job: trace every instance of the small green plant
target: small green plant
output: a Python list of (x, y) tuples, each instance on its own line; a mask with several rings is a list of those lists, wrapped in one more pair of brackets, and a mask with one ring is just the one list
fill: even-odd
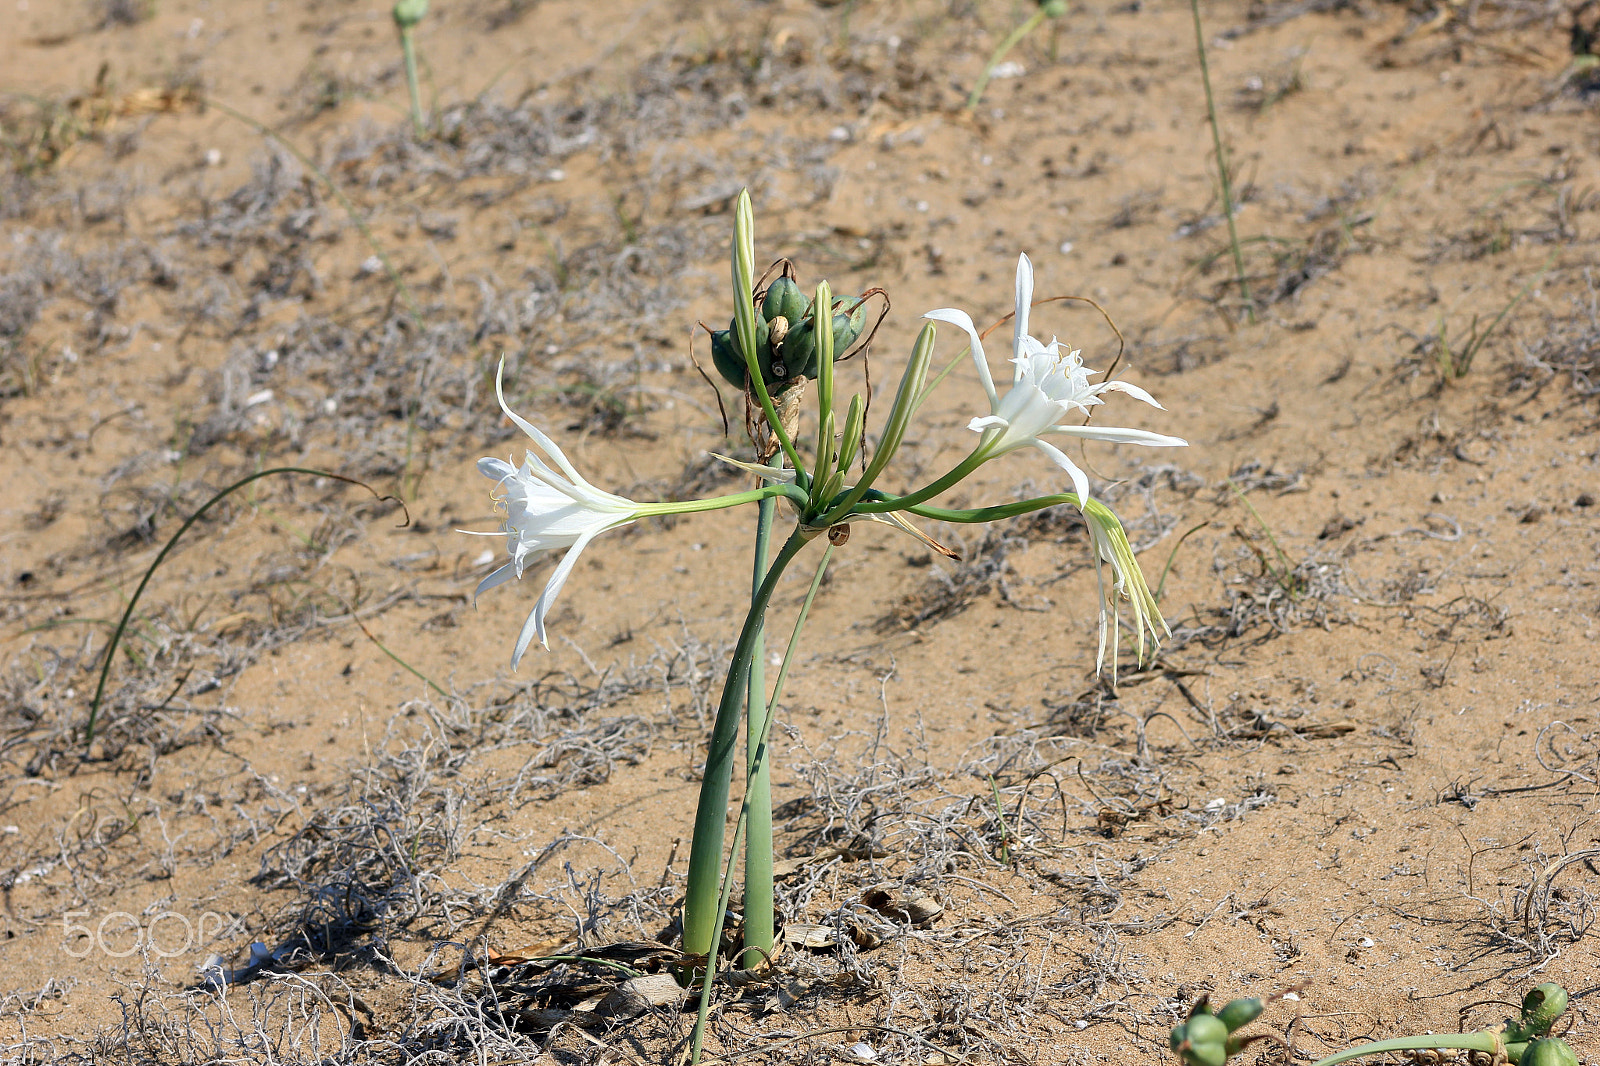
[[(1313, 1066), (1334, 1066), (1361, 1057), (1397, 1051), (1464, 1050), (1487, 1057), (1488, 1063), (1511, 1063), (1517, 1066), (1577, 1066), (1576, 1054), (1564, 1040), (1550, 1036), (1550, 1030), (1565, 1011), (1569, 994), (1557, 983), (1543, 983), (1530, 990), (1524, 997), (1518, 1017), (1474, 1033), (1432, 1034), (1395, 1038), (1368, 1043), (1320, 1060)], [(1277, 1038), (1269, 1033), (1242, 1035), (1236, 1031), (1260, 1017), (1267, 1002), (1260, 998), (1236, 999), (1213, 1013), (1205, 996), (1195, 1003), (1185, 1021), (1172, 1029), (1168, 1042), (1185, 1066), (1223, 1066), (1228, 1060), (1259, 1040)]]
[(1241, 298), (1245, 306), (1247, 320), (1253, 324), (1255, 320), (1255, 309), (1251, 295), (1236, 223), (1236, 209), (1233, 193), (1230, 166), (1223, 142), (1211, 82), (1198, 0), (1191, 0), (1196, 47), (1219, 179), (1219, 185), (1223, 211), (1228, 228), (1231, 251)]
[(415, 28), (427, 14), (429, 0), (397, 0), (392, 10), (392, 15), (400, 37), (409, 96), (410, 112), (414, 132), (419, 139), (427, 134), (421, 103), (414, 35)]
[(214, 506), (229, 496), (263, 478), (283, 474), (302, 474), (339, 481), (365, 488), (381, 501), (396, 499), (378, 493), (365, 483), (353, 478), (321, 470), (295, 467), (278, 467), (258, 471), (233, 483), (214, 495), (189, 516), (167, 542), (147, 569), (129, 600), (104, 651), (101, 669), (85, 728), (85, 745), (93, 741), (97, 719), (109, 675), (119, 644), (131, 621), (140, 598), (157, 570), (187, 531)]
[(1453, 341), (1449, 337), (1444, 317), (1440, 315), (1435, 333), (1423, 339), (1416, 348), (1418, 354), (1430, 354), (1441, 376), (1445, 381), (1458, 381), (1468, 374), (1477, 355), (1489, 338), (1511, 312), (1544, 276), (1549, 266), (1548, 261), (1546, 266), (1517, 292), (1480, 333), (1479, 328), (1480, 316), (1474, 313), (1465, 335)]
[(965, 109), (969, 114), (975, 111), (995, 70), (1011, 50), (1048, 18), (1055, 19), (1062, 17), (1067, 11), (1067, 0), (1038, 0), (1037, 10), (1026, 20), (1014, 29), (995, 49), (986, 63), (965, 104)]

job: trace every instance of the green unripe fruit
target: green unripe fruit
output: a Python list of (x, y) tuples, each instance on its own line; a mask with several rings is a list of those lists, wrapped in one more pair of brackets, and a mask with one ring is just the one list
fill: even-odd
[(1190, 1066), (1224, 1066), (1227, 1059), (1227, 1045), (1228, 1030), (1222, 1021), (1208, 1012), (1193, 1014), (1183, 1026), (1184, 1036), (1177, 1042), (1181, 1045), (1186, 1039), (1188, 1047), (1179, 1052)]
[(791, 327), (783, 343), (780, 361), (788, 377), (802, 376), (812, 378), (816, 377), (817, 359), (814, 317), (808, 317), (796, 324), (791, 319)]
[(715, 368), (724, 379), (737, 388), (744, 389), (747, 375), (744, 361), (738, 353), (732, 332), (728, 330), (711, 332), (712, 359)]
[(780, 277), (771, 284), (764, 297), (761, 306), (761, 317), (770, 323), (774, 318), (782, 316), (792, 325), (801, 321), (809, 311), (811, 301), (792, 278)]
[(838, 306), (846, 301), (837, 301), (835, 305), (834, 325), (835, 347), (836, 354), (841, 355), (859, 338), (864, 328), (866, 301), (859, 298), (854, 298), (854, 306), (846, 312), (841, 312)]
[(1565, 1041), (1558, 1038), (1546, 1038), (1534, 1042), (1527, 1047), (1520, 1059), (1519, 1066), (1578, 1066), (1578, 1060), (1573, 1050)]
[(428, 0), (397, 0), (392, 10), (393, 18), (397, 25), (403, 29), (410, 29), (420, 22), (425, 16), (429, 7)]
[(1217, 1012), (1217, 1017), (1230, 1033), (1253, 1021), (1263, 1013), (1265, 1003), (1259, 998), (1249, 998), (1230, 1001)]
[[(730, 327), (724, 331), (713, 331), (712, 336), (712, 351), (713, 363), (722, 377), (737, 388), (743, 389), (746, 385), (747, 373), (743, 352), (738, 343), (736, 322), (730, 322)], [(757, 365), (762, 369), (764, 379), (769, 385), (775, 380), (770, 370), (772, 359), (768, 324), (758, 316), (755, 320)]]
[(1546, 982), (1537, 986), (1525, 995), (1522, 1005), (1519, 1028), (1528, 1036), (1540, 1036), (1547, 1032), (1565, 1010), (1568, 1003), (1568, 994), (1562, 986), (1553, 982)]

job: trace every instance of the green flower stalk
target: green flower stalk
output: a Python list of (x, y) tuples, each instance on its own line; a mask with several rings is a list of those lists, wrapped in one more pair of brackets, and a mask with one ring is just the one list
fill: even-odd
[(397, 0), (391, 12), (400, 36), (409, 95), (412, 122), (415, 134), (420, 138), (425, 135), (426, 130), (421, 105), (415, 45), (413, 37), (415, 27), (426, 15), (428, 8), (428, 0)]

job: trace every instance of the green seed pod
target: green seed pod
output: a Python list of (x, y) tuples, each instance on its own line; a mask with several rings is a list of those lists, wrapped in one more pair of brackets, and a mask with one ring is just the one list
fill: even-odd
[(1564, 1040), (1557, 1038), (1545, 1038), (1534, 1042), (1527, 1047), (1520, 1059), (1519, 1066), (1578, 1066), (1578, 1060), (1573, 1050)]
[(1199, 1013), (1191, 1016), (1185, 1025), (1188, 1048), (1181, 1053), (1186, 1061), (1193, 1066), (1224, 1066), (1227, 1058), (1227, 1042), (1228, 1030), (1222, 1021), (1210, 1013)]
[(415, 26), (425, 17), (429, 5), (427, 0), (397, 0), (392, 9), (392, 15), (397, 25), (402, 29), (409, 29)]
[(1568, 994), (1562, 986), (1551, 981), (1536, 986), (1525, 995), (1522, 1005), (1519, 1028), (1523, 1034), (1532, 1037), (1544, 1035), (1566, 1009), (1568, 1002)]
[[(719, 370), (726, 379), (740, 388), (744, 387), (746, 378), (745, 363), (742, 350), (737, 341), (736, 322), (730, 322), (730, 328), (721, 334), (726, 337), (727, 352), (731, 360), (728, 368), (737, 367), (736, 377), (730, 375), (729, 369), (724, 369), (723, 363), (717, 360), (717, 334), (713, 333), (713, 356)], [(766, 321), (759, 316), (755, 316), (757, 366), (761, 368), (765, 382), (770, 386), (776, 379), (771, 370), (773, 358), (770, 342), (769, 327)]]
[(792, 278), (780, 277), (770, 285), (763, 299), (760, 316), (769, 322), (780, 315), (793, 324), (801, 321), (809, 311), (811, 301)]
[(1172, 1051), (1178, 1052), (1187, 1038), (1187, 1023), (1181, 1023), (1172, 1029), (1169, 1035), (1169, 1044)]
[(747, 375), (744, 362), (737, 352), (732, 333), (727, 330), (711, 332), (712, 361), (716, 370), (726, 381), (740, 389), (744, 387)]
[[(835, 301), (833, 325), (836, 357), (844, 354), (847, 350), (860, 336), (864, 328), (866, 301), (856, 296)], [(854, 306), (847, 311), (841, 311), (840, 306), (849, 300), (854, 300)]]
[(1217, 1016), (1230, 1033), (1253, 1021), (1263, 1013), (1265, 1003), (1259, 998), (1231, 1000), (1218, 1011)]
[(781, 361), (788, 377), (800, 377), (815, 378), (817, 369), (817, 355), (814, 317), (809, 316), (796, 324), (793, 319), (784, 342)]

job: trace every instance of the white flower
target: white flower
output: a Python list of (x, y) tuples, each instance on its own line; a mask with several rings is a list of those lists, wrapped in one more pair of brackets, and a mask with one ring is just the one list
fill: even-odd
[(545, 619), (584, 549), (593, 538), (604, 531), (633, 522), (645, 508), (626, 498), (597, 489), (578, 473), (554, 441), (508, 407), (502, 391), (503, 361), (497, 374), (496, 391), (502, 410), (527, 434), (549, 461), (528, 449), (521, 469), (493, 456), (479, 459), (478, 470), (496, 482), (496, 505), (506, 516), (501, 532), (506, 536), (511, 560), (485, 577), (475, 591), (474, 597), (515, 577), (520, 579), (528, 562), (544, 552), (561, 548), (569, 549), (548, 580), (517, 639), (511, 663), (514, 669), (535, 637), (548, 649)]
[(983, 434), (980, 448), (984, 461), (1023, 447), (1034, 447), (1046, 454), (1071, 477), (1081, 508), (1089, 499), (1088, 480), (1084, 472), (1056, 447), (1040, 438), (1046, 434), (1109, 442), (1164, 447), (1187, 446), (1186, 440), (1138, 429), (1057, 424), (1075, 411), (1087, 414), (1092, 406), (1104, 403), (1100, 394), (1119, 391), (1160, 409), (1164, 409), (1147, 391), (1118, 379), (1090, 385), (1089, 376), (1097, 372), (1084, 367), (1076, 350), (1066, 351), (1054, 338), (1048, 347), (1027, 333), (1033, 289), (1033, 269), (1026, 254), (1019, 257), (1016, 279), (1013, 355), (1014, 374), (1012, 387), (1004, 397), (998, 396), (978, 333), (968, 313), (951, 307), (928, 312), (922, 317), (962, 327), (969, 334), (972, 356), (990, 405), (990, 414), (973, 418), (968, 428)]

